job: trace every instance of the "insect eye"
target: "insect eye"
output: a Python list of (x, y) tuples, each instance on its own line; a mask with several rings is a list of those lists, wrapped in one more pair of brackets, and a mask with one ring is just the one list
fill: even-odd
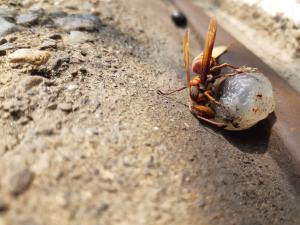
[(193, 62), (192, 67), (193, 72), (197, 74), (200, 74), (201, 72), (201, 63), (198, 59), (198, 61)]

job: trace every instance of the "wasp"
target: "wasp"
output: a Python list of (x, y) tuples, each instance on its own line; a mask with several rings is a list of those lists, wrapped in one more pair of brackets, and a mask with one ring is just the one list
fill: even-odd
[[(214, 110), (215, 106), (223, 106), (215, 99), (218, 95), (222, 82), (217, 82), (217, 80), (223, 80), (230, 76), (233, 76), (244, 71), (230, 64), (226, 63), (218, 65), (217, 58), (226, 51), (226, 48), (221, 47), (221, 49), (214, 49), (214, 45), (217, 31), (217, 22), (215, 17), (212, 17), (209, 24), (203, 52), (194, 58), (192, 65), (192, 70), (196, 75), (191, 79), (190, 65), (189, 38), (189, 30), (186, 31), (183, 40), (183, 47), (184, 59), (186, 74), (187, 85), (174, 91), (166, 93), (159, 91), (159, 94), (166, 95), (181, 91), (188, 88), (191, 101), (190, 110), (197, 118), (210, 124), (220, 127), (226, 127), (226, 123), (220, 122), (214, 119), (216, 114)], [(231, 72), (223, 74), (220, 74), (221, 69), (225, 67), (233, 68)], [(215, 53), (214, 55), (212, 50), (216, 50)]]

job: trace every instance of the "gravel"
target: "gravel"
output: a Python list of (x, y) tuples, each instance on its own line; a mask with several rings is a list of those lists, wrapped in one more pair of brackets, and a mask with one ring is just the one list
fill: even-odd
[(29, 170), (28, 169), (24, 169), (12, 175), (11, 180), (10, 178), (9, 185), (10, 193), (14, 195), (19, 195), (26, 191), (30, 186), (34, 178), (34, 174)]
[(57, 106), (63, 111), (68, 113), (72, 111), (73, 108), (71, 103), (62, 103)]
[(9, 207), (6, 201), (0, 197), (0, 213), (7, 211)]
[(27, 26), (34, 25), (39, 23), (39, 20), (43, 14), (43, 10), (39, 10), (37, 11), (31, 11), (27, 13), (19, 15), (16, 19), (16, 23), (20, 25)]
[[(9, 43), (13, 37), (15, 46), (26, 46), (30, 49), (36, 49), (53, 34), (60, 34), (63, 38), (57, 42), (57, 48), (51, 49), (51, 58), (43, 65), (33, 65), (26, 63), (6, 63), (13, 50), (9, 49), (6, 56), (1, 57), (0, 96), (0, 185), (0, 195), (10, 207), (1, 214), (0, 221), (6, 224), (34, 223), (38, 225), (99, 224), (156, 224), (193, 225), (244, 224), (249, 215), (259, 224), (294, 225), (299, 217), (299, 189), (297, 177), (292, 175), (289, 163), (280, 141), (273, 132), (259, 132), (255, 130), (237, 137), (232, 134), (211, 129), (194, 118), (183, 104), (189, 101), (188, 93), (182, 92), (168, 98), (155, 94), (158, 89), (166, 90), (178, 88), (183, 82), (180, 78), (184, 73), (181, 49), (182, 30), (175, 27), (170, 18), (171, 7), (160, 1), (122, 0), (100, 1), (89, 1), (90, 6), (83, 10), (83, 0), (63, 1), (59, 0), (49, 1), (30, 0), (26, 2), (38, 3), (44, 8), (46, 15), (58, 8), (65, 11), (55, 18), (75, 14), (82, 15), (91, 14), (100, 16), (102, 23), (98, 32), (82, 31), (96, 37), (93, 42), (87, 41), (73, 46), (64, 42), (70, 31), (65, 31), (62, 27), (34, 26), (5, 37)], [(25, 82), (32, 77), (42, 77), (43, 82), (25, 91)], [(26, 13), (29, 9), (25, 6), (16, 6), (20, 13)], [(192, 55), (197, 54), (197, 46), (192, 46)], [(30, 120), (24, 125), (20, 124), (26, 116)], [(13, 185), (19, 194), (15, 196), (11, 191)], [(245, 158), (254, 163), (244, 164)], [(264, 134), (253, 137), (253, 133)]]
[(95, 16), (96, 15), (89, 14), (81, 15), (77, 14), (75, 15), (70, 15), (63, 17), (59, 17), (54, 19), (55, 24), (60, 27), (66, 31), (78, 30), (85, 31), (95, 31), (99, 30), (101, 22), (100, 21), (99, 17)]

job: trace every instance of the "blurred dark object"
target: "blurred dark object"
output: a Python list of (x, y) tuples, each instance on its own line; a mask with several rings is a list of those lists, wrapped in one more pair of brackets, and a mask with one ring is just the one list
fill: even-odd
[(187, 20), (184, 14), (181, 12), (177, 10), (175, 11), (171, 14), (171, 16), (172, 20), (177, 27), (179, 27), (183, 28), (187, 26)]

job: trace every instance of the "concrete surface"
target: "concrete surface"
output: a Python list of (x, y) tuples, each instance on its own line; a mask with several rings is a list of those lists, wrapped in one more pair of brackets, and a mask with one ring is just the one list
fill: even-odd
[[(49, 49), (51, 57), (47, 64), (37, 68), (24, 64), (12, 64), (7, 61), (8, 55), (14, 50), (7, 50), (7, 55), (0, 57), (0, 111), (1, 154), (0, 161), (1, 180), (0, 193), (0, 224), (35, 225), (62, 224), (200, 224), (229, 224), (246, 225), (255, 224), (294, 225), (299, 224), (299, 179), (292, 174), (288, 158), (280, 141), (263, 122), (247, 132), (231, 133), (216, 130), (201, 123), (190, 114), (188, 109), (180, 103), (185, 103), (189, 100), (186, 91), (167, 98), (156, 94), (157, 89), (172, 89), (182, 85), (183, 67), (181, 48), (182, 30), (175, 29), (168, 16), (172, 7), (166, 2), (159, 1), (125, 0), (85, 1), (74, 0), (70, 1), (52, 1), (41, 3), (47, 12), (58, 6), (70, 13), (94, 12), (102, 19), (102, 25), (99, 32), (90, 33), (95, 40), (76, 44), (68, 42), (68, 33), (58, 28), (47, 28), (43, 26), (34, 26), (21, 32), (11, 34), (5, 37), (16, 45), (30, 48), (37, 47), (50, 36), (59, 33), (64, 40), (58, 40), (56, 49)], [(25, 1), (22, 10), (26, 11), (34, 1)], [(265, 129), (264, 136), (257, 136), (257, 129)]]

